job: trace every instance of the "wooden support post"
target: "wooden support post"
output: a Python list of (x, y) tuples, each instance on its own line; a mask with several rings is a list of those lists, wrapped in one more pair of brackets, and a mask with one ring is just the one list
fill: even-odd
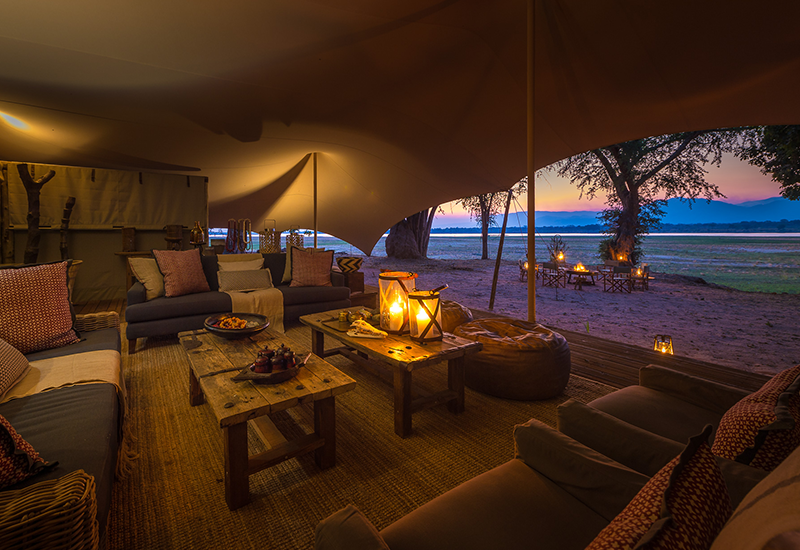
[(0, 248), (1, 252), (0, 259), (0, 263), (14, 263), (14, 243), (13, 234), (10, 228), (11, 221), (10, 216), (9, 182), (8, 179), (8, 164), (3, 162), (0, 166)]

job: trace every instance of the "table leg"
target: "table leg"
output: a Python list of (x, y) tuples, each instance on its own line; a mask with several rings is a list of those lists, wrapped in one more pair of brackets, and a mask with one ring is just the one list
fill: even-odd
[(315, 450), (315, 462), (322, 469), (326, 469), (335, 465), (336, 455), (335, 403), (335, 398), (332, 396), (320, 400), (314, 401), (314, 415), (315, 433), (319, 436), (324, 439), (324, 445)]
[(460, 413), (465, 411), (465, 361), (464, 356), (448, 360), (448, 388), (456, 392), (458, 398), (447, 403), (448, 410), (453, 413)]
[(190, 367), (189, 369), (190, 405), (195, 406), (200, 405), (204, 403), (204, 395), (198, 381), (193, 369)]
[(236, 424), (223, 429), (224, 438), (225, 486), (225, 495), (227, 504), (230, 510), (238, 509), (250, 502), (248, 469), (247, 422)]
[(411, 390), (412, 384), (412, 373), (409, 371), (397, 369), (394, 372), (394, 417), (395, 433), (399, 436), (404, 438), (410, 435), (412, 431), (412, 394)]
[(324, 357), (324, 333), (311, 327), (311, 341), (312, 349), (311, 351), (319, 357)]

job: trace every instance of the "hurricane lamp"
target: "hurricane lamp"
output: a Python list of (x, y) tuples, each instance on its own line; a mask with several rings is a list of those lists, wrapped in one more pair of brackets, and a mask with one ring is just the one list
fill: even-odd
[(382, 330), (395, 334), (401, 334), (409, 331), (408, 294), (415, 289), (416, 273), (407, 272), (387, 271), (379, 274), (379, 290), (380, 326)]
[(259, 236), (259, 251), (262, 253), (281, 253), (280, 233), (277, 231), (276, 224), (276, 220), (272, 219), (264, 219), (264, 229)]
[(408, 296), (409, 310), (410, 338), (414, 341), (422, 343), (442, 340), (443, 334), (441, 316), (441, 308), (440, 295), (437, 289), (433, 291), (418, 291), (410, 292)]
[(654, 339), (654, 345), (653, 350), (661, 352), (661, 353), (673, 355), (674, 353), (673, 349), (673, 345), (671, 337), (667, 335), (656, 335)]

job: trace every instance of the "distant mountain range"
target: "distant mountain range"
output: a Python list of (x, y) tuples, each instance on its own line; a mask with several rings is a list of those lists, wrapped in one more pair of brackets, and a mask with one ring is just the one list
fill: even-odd
[[(800, 201), (791, 201), (782, 197), (773, 197), (766, 199), (735, 204), (718, 201), (697, 200), (692, 206), (687, 202), (682, 202), (678, 199), (670, 199), (665, 210), (666, 214), (661, 223), (676, 225), (710, 223), (730, 224), (734, 223), (791, 220), (800, 220)], [(585, 226), (598, 224), (597, 211), (536, 211), (536, 227), (555, 226), (561, 227), (572, 226)], [(524, 224), (527, 220), (527, 213), (519, 213), (519, 219)], [(497, 224), (502, 225), (502, 216), (497, 216)], [(509, 219), (509, 224), (516, 224), (516, 219)], [(448, 222), (444, 219), (442, 225)]]

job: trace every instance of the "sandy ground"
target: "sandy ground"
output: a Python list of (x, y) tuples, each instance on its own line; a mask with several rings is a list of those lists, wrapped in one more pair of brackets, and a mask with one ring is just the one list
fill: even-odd
[[(588, 331), (591, 335), (651, 348), (655, 334), (666, 334), (672, 337), (676, 354), (754, 372), (772, 374), (800, 363), (800, 294), (775, 294), (744, 292), (707, 283), (698, 279), (653, 272), (649, 291), (636, 290), (632, 294), (603, 292), (602, 283), (576, 291), (571, 284), (564, 288), (541, 287), (537, 281), (536, 318), (541, 324), (573, 331)], [(443, 298), (456, 301), (468, 307), (488, 311), (495, 265), (495, 260), (397, 260), (384, 257), (366, 257), (361, 269), (365, 274), (365, 283), (377, 286), (380, 269), (418, 272), (417, 288), (424, 290), (448, 284), (449, 288), (442, 292)], [(527, 320), (527, 282), (519, 282), (519, 270), (516, 262), (501, 262), (493, 312)]]

